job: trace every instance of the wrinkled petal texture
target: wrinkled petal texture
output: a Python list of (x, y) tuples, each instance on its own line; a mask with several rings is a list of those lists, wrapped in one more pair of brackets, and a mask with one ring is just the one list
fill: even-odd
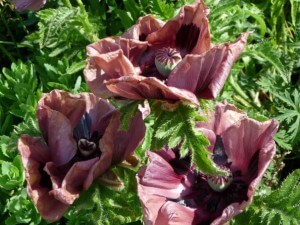
[[(226, 203), (229, 198), (225, 196), (225, 200), (220, 200), (218, 211), (210, 212), (201, 200), (194, 205), (190, 204), (185, 200), (194, 199), (188, 196), (197, 196), (195, 190), (198, 190), (200, 197), (203, 190), (209, 188), (208, 184), (204, 184), (205, 180), (200, 182), (196, 179), (203, 179), (197, 176), (193, 167), (185, 168), (186, 164), (175, 164), (175, 149), (172, 150), (164, 148), (156, 153), (148, 152), (149, 160), (147, 166), (142, 167), (137, 175), (138, 187), (138, 195), (142, 204), (145, 224), (153, 225), (164, 224), (204, 224), (221, 225), (226, 223), (233, 217), (242, 212), (251, 202), (253, 198), (255, 189), (259, 184), (265, 172), (275, 153), (276, 146), (273, 138), (278, 128), (278, 122), (274, 120), (270, 120), (263, 122), (259, 122), (252, 119), (248, 118), (246, 114), (232, 105), (223, 102), (217, 104), (215, 113), (211, 112), (208, 113), (209, 118), (207, 122), (200, 122), (196, 124), (196, 129), (201, 130), (207, 135), (211, 142), (210, 151), (212, 151), (217, 136), (221, 136), (224, 146), (225, 153), (231, 162), (230, 169), (233, 173), (238, 173), (236, 182), (241, 182), (245, 185), (245, 192), (238, 193), (234, 193), (234, 196), (243, 195), (234, 199), (241, 199), (241, 201), (233, 201)], [(214, 191), (209, 189), (209, 198), (213, 199)], [(217, 194), (216, 199), (222, 198), (223, 195)], [(184, 169), (182, 173), (177, 170), (181, 168)], [(230, 185), (227, 191), (231, 192)], [(205, 185), (205, 187), (197, 187), (200, 185)]]
[(55, 197), (49, 194), (50, 189), (41, 172), (45, 163), (50, 160), (50, 156), (46, 145), (40, 138), (32, 137), (26, 135), (22, 135), (18, 142), (18, 148), (21, 155), (23, 165), (25, 169), (25, 174), (27, 182), (27, 191), (37, 208), (37, 209), (43, 218), (49, 221), (55, 221), (62, 217), (66, 211), (69, 205), (63, 203), (55, 198)]
[(181, 100), (190, 102), (196, 105), (200, 105), (199, 104), (198, 100), (194, 94), (188, 91), (180, 89), (173, 87), (169, 87), (161, 81), (156, 78), (152, 77), (132, 76), (125, 76), (118, 79), (111, 79), (106, 82), (106, 87), (112, 92), (116, 93), (121, 96), (127, 98), (137, 100), (150, 99), (154, 99), (174, 101)]
[(14, 5), (17, 11), (31, 10), (36, 11), (40, 9), (46, 4), (46, 0), (12, 0), (12, 2)]
[(142, 114), (139, 110), (136, 115), (131, 119), (130, 125), (128, 129), (124, 131), (120, 130), (120, 113), (115, 113), (100, 143), (103, 149), (113, 152), (112, 161), (113, 164), (117, 164), (121, 162), (126, 159), (129, 155), (133, 154), (134, 150), (139, 146), (145, 136), (146, 128), (142, 118)]
[(203, 1), (196, 1), (193, 5), (187, 5), (182, 8), (178, 15), (169, 21), (159, 30), (148, 35), (146, 40), (153, 46), (159, 47), (160, 46), (167, 46), (177, 48), (181, 51), (182, 55), (185, 55), (186, 53), (199, 54), (208, 50), (211, 46), (210, 39), (210, 34), (207, 16), (209, 13), (209, 9), (205, 6)]
[(165, 23), (162, 21), (153, 17), (152, 15), (146, 15), (148, 16), (140, 17), (137, 22), (137, 23), (130, 28), (122, 35), (123, 38), (132, 39), (143, 41), (145, 41), (146, 37), (150, 34), (160, 29)]
[[(142, 113), (138, 111), (137, 115), (131, 121), (128, 131), (120, 131), (120, 113), (105, 100), (99, 98), (93, 94), (86, 93), (76, 94), (71, 94), (64, 91), (54, 90), (51, 92), (43, 95), (38, 103), (37, 110), (37, 116), (40, 128), (44, 138), (32, 137), (26, 135), (22, 135), (19, 140), (18, 145), (26, 175), (28, 193), (43, 218), (50, 221), (55, 221), (62, 217), (67, 208), (71, 204), (78, 198), (81, 191), (89, 188), (94, 179), (106, 172), (112, 164), (120, 163), (135, 150), (144, 138), (145, 130), (145, 126), (142, 119)], [(81, 158), (77, 145), (77, 135), (73, 132), (85, 132), (80, 130), (80, 126), (85, 126), (89, 135), (95, 134), (100, 139), (93, 139), (101, 152), (89, 158)]]
[(233, 43), (228, 43), (218, 46), (214, 47), (200, 55), (193, 54), (189, 54), (184, 57), (183, 61), (181, 61), (171, 73), (166, 83), (167, 85), (183, 89), (188, 90), (193, 93), (199, 98), (210, 99), (216, 98), (222, 89), (227, 78), (234, 63), (245, 47), (247, 39), (250, 33), (248, 32), (243, 34)]

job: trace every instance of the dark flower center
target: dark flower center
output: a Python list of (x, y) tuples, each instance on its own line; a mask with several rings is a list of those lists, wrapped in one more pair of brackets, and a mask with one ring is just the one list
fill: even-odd
[(224, 145), (222, 139), (220, 135), (217, 135), (215, 145), (213, 151), (213, 160), (217, 166), (221, 169), (225, 170), (229, 173), (228, 174), (227, 176), (215, 176), (207, 175), (207, 181), (211, 188), (216, 191), (224, 191), (231, 184), (232, 180), (232, 175), (230, 170), (230, 166), (231, 162), (228, 159), (227, 154), (226, 156)]
[(101, 136), (98, 131), (93, 131), (91, 135), (91, 127), (92, 123), (90, 115), (86, 112), (80, 121), (74, 129), (73, 134), (74, 138), (77, 142), (77, 152), (75, 157), (78, 159), (75, 161), (79, 161), (93, 158), (101, 155), (101, 151), (99, 147), (99, 141), (101, 137)]

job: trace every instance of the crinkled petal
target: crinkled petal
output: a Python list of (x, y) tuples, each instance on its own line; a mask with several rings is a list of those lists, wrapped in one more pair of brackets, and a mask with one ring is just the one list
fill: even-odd
[(47, 142), (52, 161), (55, 162), (57, 166), (65, 164), (69, 162), (73, 158), (76, 153), (77, 149), (77, 144), (73, 137), (73, 128), (70, 123), (69, 119), (68, 119), (61, 113), (57, 111), (52, 110), (49, 108), (40, 106), (38, 110), (38, 115), (39, 125), (42, 126), (44, 131), (47, 135), (45, 139), (47, 138)]
[(25, 173), (27, 184), (27, 190), (28, 194), (33, 201), (39, 212), (44, 219), (50, 221), (56, 221), (60, 219), (66, 211), (68, 207), (68, 205), (54, 198), (53, 196), (49, 195), (50, 187), (45, 184), (46, 180), (49, 180), (49, 184), (51, 182), (49, 177), (42, 177), (48, 174), (41, 174), (42, 169), (45, 163), (50, 160), (50, 156), (47, 147), (43, 141), (39, 138), (35, 137), (31, 137), (27, 135), (22, 135), (18, 142), (18, 147), (22, 158), (22, 162), (25, 169)]
[(147, 16), (140, 17), (135, 25), (134, 25), (125, 32), (121, 37), (129, 39), (134, 39), (142, 41), (150, 34), (156, 31), (162, 27), (165, 23), (162, 21), (158, 19), (157, 19), (151, 15), (145, 15)]
[(109, 91), (104, 83), (104, 81), (110, 79), (110, 76), (104, 73), (103, 70), (102, 70), (98, 68), (96, 63), (92, 60), (87, 60), (86, 62), (86, 66), (84, 70), (84, 74), (85, 80), (91, 92), (98, 96), (102, 98), (108, 98), (114, 96), (115, 94)]
[(176, 101), (178, 100), (187, 101), (196, 105), (200, 105), (195, 95), (191, 92), (173, 87), (168, 87), (161, 81), (153, 77), (131, 76), (126, 76), (118, 79), (112, 79), (107, 81), (106, 84), (107, 88), (112, 92), (120, 96), (130, 99), (137, 100), (150, 99), (154, 99)]
[(265, 145), (271, 141), (276, 132), (278, 128), (278, 122), (274, 120), (270, 120), (265, 122), (260, 122), (247, 118), (243, 118), (243, 119), (229, 127), (226, 131), (221, 134), (227, 156), (232, 162), (231, 167), (233, 171), (240, 170), (242, 174), (246, 174), (249, 169), (248, 167), (251, 159), (257, 151), (265, 147)]
[(36, 11), (40, 9), (46, 4), (46, 0), (12, 0), (12, 2), (14, 5), (17, 11), (31, 10)]
[(142, 113), (138, 111), (136, 115), (131, 119), (130, 124), (128, 130), (124, 131), (120, 130), (120, 113), (116, 113), (111, 120), (110, 124), (109, 124), (101, 141), (104, 149), (110, 149), (113, 154), (112, 163), (115, 164), (120, 163), (124, 160), (130, 155), (132, 154), (142, 141), (144, 137), (146, 129), (145, 125), (142, 118)]
[(28, 159), (43, 163), (45, 163), (51, 160), (50, 151), (49, 153), (48, 147), (44, 141), (42, 141), (42, 139), (38, 137), (31, 137), (28, 135), (24, 134), (19, 138), (18, 143), (18, 148), (21, 155), (23, 166), (24, 164), (25, 170), (27, 167)]
[(232, 66), (246, 45), (246, 41), (250, 33), (248, 32), (243, 34), (232, 44), (228, 43), (215, 47), (200, 55), (196, 55), (192, 54), (186, 55), (184, 59), (177, 66), (171, 73), (167, 81), (167, 85), (191, 91), (198, 97), (207, 99), (211, 99), (216, 98), (222, 89), (225, 82), (230, 72)]
[(86, 106), (85, 103), (84, 99), (80, 98), (80, 96), (78, 95), (74, 95), (64, 91), (58, 90), (54, 90), (49, 93), (45, 94), (43, 94), (42, 98), (39, 100), (37, 108), (37, 114), (39, 122), (39, 125), (44, 136), (44, 137), (48, 137), (48, 135), (46, 131), (47, 129), (48, 128), (43, 126), (48, 123), (42, 120), (45, 118), (40, 116), (40, 109), (43, 109), (42, 110), (46, 107), (59, 112), (65, 116), (69, 120), (72, 127), (74, 128), (80, 120), (83, 115), (84, 115)]
[(215, 107), (215, 112), (210, 111), (206, 114), (205, 112), (201, 113), (208, 118), (208, 120), (204, 122), (197, 122), (196, 124), (196, 128), (204, 128), (210, 130), (211, 130), (217, 135), (219, 135), (231, 126), (239, 121), (243, 118), (247, 117), (247, 114), (243, 111), (235, 107), (235, 106), (224, 101), (224, 102), (217, 103)]
[(175, 202), (169, 201), (167, 201), (161, 208), (158, 213), (157, 219), (156, 220), (154, 224), (157, 225), (165, 224), (172, 225), (190, 225), (195, 224), (194, 219), (195, 209), (190, 208)]
[(207, 16), (209, 12), (208, 8), (204, 4), (201, 0), (196, 2), (192, 5), (187, 5), (183, 7), (177, 16), (167, 22), (162, 28), (155, 32), (149, 34), (146, 40), (152, 45), (159, 46), (166, 46), (175, 47), (181, 50), (184, 56), (187, 53), (193, 53), (198, 54), (208, 50), (210, 47), (210, 36)]
[(143, 53), (147, 48), (147, 43), (132, 39), (116, 38), (104, 38), (97, 42), (89, 45), (86, 47), (89, 58), (90, 64), (94, 64), (97, 70), (102, 70), (111, 78), (117, 78), (121, 76), (129, 76), (135, 74), (135, 66), (137, 66), (139, 59)]
[[(255, 193), (254, 192), (257, 187), (259, 184), (267, 168), (276, 152), (276, 145), (275, 143), (272, 139), (271, 141), (267, 142), (261, 150), (259, 150), (258, 159), (257, 169), (255, 174), (250, 174), (246, 173), (245, 177), (251, 178), (247, 193), (248, 199), (247, 201), (244, 201), (240, 203), (235, 203), (231, 204), (224, 209), (220, 217), (217, 218), (210, 224), (215, 225), (221, 225), (228, 221), (235, 216), (241, 213), (246, 207), (250, 205), (253, 199)], [(253, 178), (254, 175), (254, 180)]]
[(98, 157), (89, 160), (76, 162), (72, 166), (68, 171), (63, 180), (59, 180), (59, 169), (51, 162), (46, 165), (45, 169), (50, 176), (52, 180), (56, 185), (53, 186), (53, 190), (50, 191), (50, 194), (60, 201), (66, 204), (71, 204), (79, 197), (79, 193), (83, 190), (83, 185), (85, 180), (94, 164), (100, 159)]
[(146, 168), (138, 173), (138, 177), (139, 185), (141, 185), (148, 195), (157, 195), (162, 197), (175, 199), (180, 197), (180, 195), (184, 188), (181, 184), (181, 179), (182, 181), (183, 176), (175, 173), (171, 165), (163, 158), (159, 155), (153, 152), (147, 152), (149, 158), (149, 162)]

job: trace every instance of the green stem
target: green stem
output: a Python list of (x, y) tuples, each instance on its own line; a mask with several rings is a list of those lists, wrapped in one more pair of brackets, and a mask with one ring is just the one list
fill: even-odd
[(0, 48), (3, 53), (9, 58), (11, 62), (16, 62), (15, 58), (4, 48), (2, 44), (0, 44)]
[(80, 0), (76, 0), (78, 4), (82, 11), (83, 12), (85, 12), (86, 14), (86, 12), (83, 2)]
[(72, 4), (71, 4), (70, 0), (63, 0), (63, 1), (66, 7), (67, 6), (68, 8), (72, 8)]
[(230, 76), (229, 78), (229, 82), (237, 94), (238, 94), (245, 104), (246, 108), (247, 107), (250, 105), (254, 107), (255, 109), (259, 110), (260, 108), (252, 101), (248, 101), (248, 99), (249, 99), (247, 95), (238, 84), (234, 81), (233, 76)]

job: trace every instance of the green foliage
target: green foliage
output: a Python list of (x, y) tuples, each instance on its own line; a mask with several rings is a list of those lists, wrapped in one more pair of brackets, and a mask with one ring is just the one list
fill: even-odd
[(40, 94), (37, 90), (37, 84), (38, 82), (34, 65), (30, 63), (25, 64), (20, 61), (11, 65), (11, 70), (4, 68), (2, 70), (2, 74), (0, 74), (0, 134), (8, 134), (12, 129), (12, 125), (27, 119), (35, 114), (35, 108), (37, 100), (37, 96), (35, 96)]
[(282, 103), (286, 105), (286, 107), (279, 108), (280, 115), (275, 118), (279, 120), (280, 121), (286, 121), (288, 128), (287, 127), (287, 132), (289, 135), (288, 139), (293, 142), (299, 142), (300, 138), (300, 107), (299, 94), (298, 90), (295, 89), (293, 93), (291, 94), (287, 91), (285, 91), (284, 95), (274, 94)]
[(8, 200), (5, 209), (9, 217), (4, 220), (5, 224), (8, 225), (27, 224), (31, 225), (40, 224), (41, 220), (41, 218), (37, 212), (32, 202), (28, 198), (27, 194), (26, 189), (22, 189), (18, 191)]
[(300, 170), (298, 169), (292, 172), (283, 182), (280, 187), (276, 190), (267, 195), (258, 196), (254, 198), (254, 202), (248, 210), (244, 213), (240, 215), (236, 218), (232, 224), (245, 224), (253, 225), (260, 224), (277, 225), (281, 224), (290, 225), (295, 225), (299, 224), (300, 220), (300, 187), (299, 189), (300, 181)]
[(181, 103), (175, 106), (171, 109), (163, 110), (165, 106), (159, 103), (155, 103), (157, 105), (151, 108), (154, 112), (154, 123), (152, 127), (153, 131), (151, 143), (151, 150), (157, 150), (161, 149), (164, 145), (168, 145), (170, 148), (179, 147), (180, 151), (181, 157), (183, 157), (191, 153), (192, 157), (192, 163), (196, 164), (198, 169), (204, 173), (211, 174), (223, 174), (223, 172), (214, 166), (214, 164), (210, 158), (210, 154), (205, 147), (209, 146), (209, 141), (205, 135), (201, 132), (196, 130), (195, 127), (196, 121), (205, 121), (205, 118), (200, 115), (194, 107)]
[[(119, 167), (115, 167), (114, 171), (124, 183), (125, 188), (120, 191), (116, 191), (96, 182), (86, 191), (82, 193), (80, 197), (70, 209), (66, 216), (69, 220), (67, 224), (70, 225), (89, 224), (96, 225), (125, 224), (140, 220), (141, 216), (141, 208), (136, 192), (136, 184), (135, 175), (136, 171)], [(72, 216), (76, 214), (76, 217)]]

